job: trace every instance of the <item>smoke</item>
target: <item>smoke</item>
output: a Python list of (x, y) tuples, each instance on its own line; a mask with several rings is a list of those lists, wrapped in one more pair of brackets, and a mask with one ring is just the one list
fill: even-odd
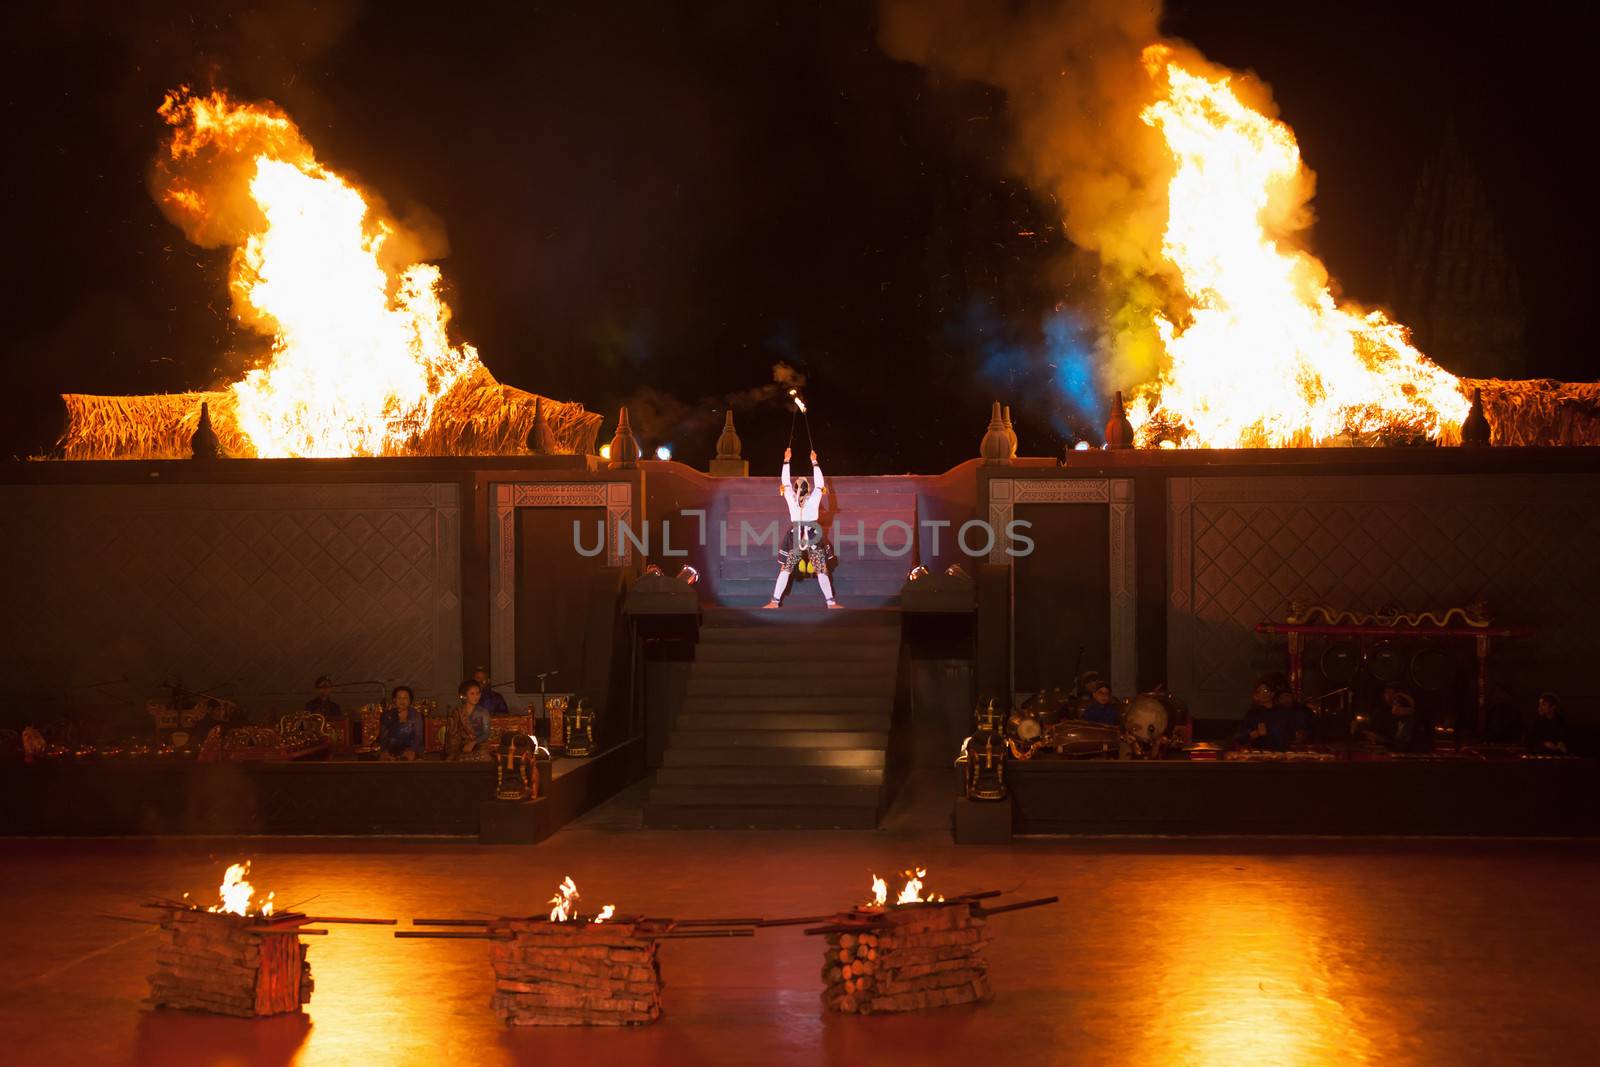
[(748, 411), (785, 401), (791, 389), (803, 390), (807, 377), (787, 362), (780, 361), (771, 367), (771, 382), (723, 395), (707, 395), (695, 401), (685, 401), (656, 387), (648, 386), (637, 389), (625, 400), (631, 423), (642, 442), (665, 443), (686, 455), (710, 451), (722, 426), (725, 411)]
[[(1161, 4), (1120, 0), (1002, 3), (986, 0), (885, 0), (879, 41), (889, 56), (925, 67), (934, 74), (990, 84), (1004, 91), (1011, 128), (1008, 168), (1058, 207), (1063, 233), (1073, 246), (1061, 266), (1061, 275), (1093, 278), (1092, 315), (1101, 392), (1154, 377), (1161, 348), (1151, 313), (1171, 303), (1173, 283), (1160, 251), (1171, 162), (1159, 135), (1139, 119), (1141, 110), (1154, 99), (1156, 88), (1139, 58), (1147, 46), (1160, 40)], [(1041, 327), (1047, 338), (1062, 327), (1047, 320)], [(1084, 385), (1075, 368), (1072, 388), (1081, 393)]]

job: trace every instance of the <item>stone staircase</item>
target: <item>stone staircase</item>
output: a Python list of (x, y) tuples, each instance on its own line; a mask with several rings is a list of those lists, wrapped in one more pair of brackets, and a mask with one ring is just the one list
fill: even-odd
[(900, 650), (900, 616), (895, 610), (805, 610), (790, 606), (775, 611), (707, 610), (684, 702), (644, 809), (648, 827), (717, 828), (873, 828), (887, 803), (886, 774)]
[[(900, 590), (915, 561), (914, 540), (910, 550), (901, 550), (917, 527), (917, 493), (913, 479), (888, 477), (830, 477), (822, 521), (833, 541), (838, 561), (832, 573), (836, 596), (845, 607), (876, 607), (896, 604)], [(727, 547), (718, 560), (710, 589), (717, 603), (728, 606), (759, 606), (769, 600), (778, 569), (771, 537), (760, 543), (755, 539), (774, 529), (780, 539), (788, 527), (787, 511), (775, 477), (720, 480), (716, 517), (727, 523)], [(787, 604), (821, 606), (822, 596), (814, 579), (793, 580)], [(755, 535), (741, 539), (746, 523)]]

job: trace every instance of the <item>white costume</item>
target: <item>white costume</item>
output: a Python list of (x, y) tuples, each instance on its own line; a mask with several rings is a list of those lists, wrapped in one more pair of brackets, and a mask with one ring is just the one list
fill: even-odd
[(796, 491), (790, 472), (790, 463), (786, 458), (781, 471), (782, 492), (786, 503), (791, 526), (789, 536), (780, 554), (781, 568), (768, 607), (775, 607), (780, 603), (789, 583), (793, 567), (803, 559), (810, 561), (820, 588), (829, 607), (837, 607), (827, 569), (827, 547), (821, 531), (819, 519), (826, 479), (819, 464), (813, 461), (814, 486), (803, 496)]

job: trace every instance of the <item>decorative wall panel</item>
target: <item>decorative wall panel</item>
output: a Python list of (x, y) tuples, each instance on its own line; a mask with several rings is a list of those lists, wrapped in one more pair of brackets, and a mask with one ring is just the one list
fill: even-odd
[(335, 695), (347, 707), (375, 699), (380, 688), (406, 681), (422, 696), (453, 694), (461, 669), (459, 502), (454, 483), (0, 486), (0, 543), (14, 588), (3, 619), (5, 685), (22, 701), (54, 693), (70, 708), (141, 705), (168, 679), (218, 694), (263, 715), (302, 705), (317, 674), (375, 684)]
[(1535, 636), (1496, 643), (1495, 675), (1513, 687), (1513, 695), (1527, 705), (1539, 689), (1561, 690), (1571, 710), (1596, 703), (1592, 614), (1600, 600), (1600, 569), (1592, 560), (1600, 536), (1600, 478), (1580, 475), (1456, 475), (1173, 478), (1169, 483), (1169, 679), (1200, 716), (1229, 717), (1242, 713), (1255, 673), (1283, 667), (1283, 639), (1254, 634), (1257, 622), (1283, 619), (1292, 599), (1365, 611), (1388, 607), (1415, 609), (1487, 601), (1496, 622), (1536, 628)]

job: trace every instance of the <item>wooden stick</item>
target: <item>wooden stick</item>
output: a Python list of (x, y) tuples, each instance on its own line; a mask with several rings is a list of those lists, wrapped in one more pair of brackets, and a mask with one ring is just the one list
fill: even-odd
[(755, 932), (753, 928), (746, 927), (723, 929), (700, 929), (651, 935), (641, 935), (646, 939), (660, 940), (723, 937), (753, 937)]
[(738, 918), (716, 919), (709, 918), (697, 919), (670, 919), (650, 920), (645, 921), (661, 921), (670, 922), (679, 927), (754, 927), (762, 924), (764, 920), (757, 918)]
[(1057, 895), (1025, 901), (1012, 903), (989, 908), (981, 907), (973, 907), (972, 911), (975, 916), (989, 916), (1057, 903), (1060, 899)]
[(510, 940), (510, 938), (491, 934), (486, 931), (434, 931), (398, 930), (393, 933), (394, 938), (409, 939), (461, 939), (484, 940)]
[(411, 921), (413, 926), (442, 926), (484, 927), (494, 920), (488, 919), (448, 918), (413, 918)]
[(264, 928), (251, 931), (263, 935), (304, 936), (328, 935), (329, 931), (325, 929), (308, 929), (304, 927), (295, 926), (280, 928)]
[(806, 929), (802, 932), (808, 936), (838, 933), (854, 933), (882, 929), (890, 924), (880, 921), (865, 922), (837, 924)]
[(392, 918), (340, 917), (318, 916), (304, 920), (311, 923), (338, 924), (384, 925), (389, 926), (397, 925), (398, 919)]
[(150, 926), (161, 926), (160, 922), (156, 920), (143, 919), (138, 917), (121, 915), (110, 913), (97, 913), (97, 917), (105, 919)]

